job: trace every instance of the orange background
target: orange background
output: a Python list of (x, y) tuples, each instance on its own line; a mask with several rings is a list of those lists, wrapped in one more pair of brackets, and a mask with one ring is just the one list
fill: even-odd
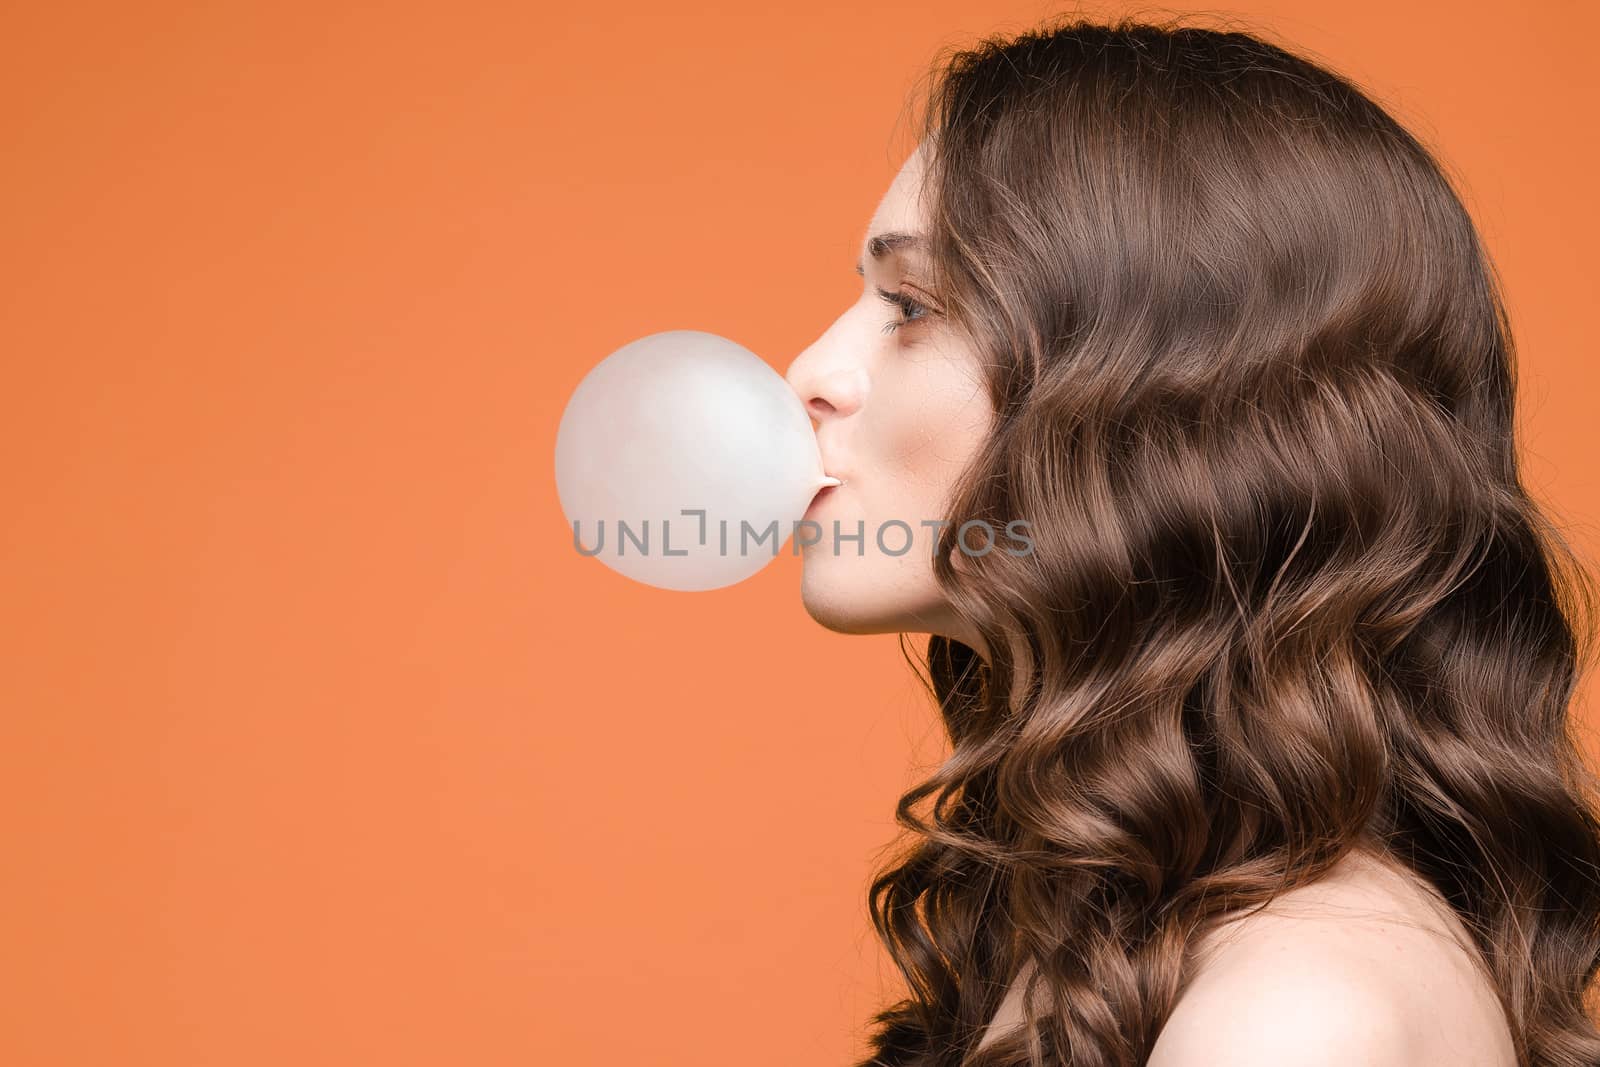
[[(892, 636), (848, 638), (823, 631), (803, 613), (792, 557), (727, 590), (687, 595), (638, 586), (573, 553), (552, 482), (554, 433), (564, 401), (590, 366), (630, 339), (672, 328), (706, 329), (740, 341), (782, 369), (855, 297), (854, 260), (867, 218), (909, 146), (895, 120), (934, 51), (1062, 9), (1015, 2), (715, 5), (271, 4), (15, 5), (0, 32), (0, 302), (6, 507), (0, 518), (0, 864), (0, 1062), (12, 1065), (841, 1065), (861, 1051), (867, 1016), (897, 990), (866, 920), (865, 885), (894, 829), (893, 801), (940, 757), (936, 722)], [(1504, 274), (1519, 343), (1529, 480), (1594, 558), (1600, 482), (1593, 460), (1596, 114), (1592, 4), (1339, 2), (1242, 4), (1228, 11), (1355, 76), (1436, 149), (1459, 180)]]

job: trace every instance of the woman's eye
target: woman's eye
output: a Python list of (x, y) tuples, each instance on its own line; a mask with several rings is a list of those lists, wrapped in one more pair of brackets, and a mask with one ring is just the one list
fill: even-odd
[(894, 292), (878, 289), (878, 295), (887, 303), (901, 312), (902, 318), (887, 323), (883, 328), (883, 333), (891, 333), (906, 325), (918, 321), (928, 313), (929, 309), (921, 303), (903, 292)]

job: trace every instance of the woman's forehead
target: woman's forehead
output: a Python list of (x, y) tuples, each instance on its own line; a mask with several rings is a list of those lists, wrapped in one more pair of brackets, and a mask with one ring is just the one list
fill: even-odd
[[(925, 230), (919, 195), (921, 172), (920, 154), (915, 153), (903, 165), (880, 200), (870, 219), (863, 238), (863, 247), (870, 255), (872, 238), (882, 234), (900, 234), (919, 235)], [(895, 242), (891, 251), (914, 254), (915, 248), (903, 242)]]

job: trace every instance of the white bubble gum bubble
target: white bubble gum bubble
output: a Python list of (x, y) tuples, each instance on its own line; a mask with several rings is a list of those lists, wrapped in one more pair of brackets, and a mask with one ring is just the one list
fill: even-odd
[(595, 549), (583, 552), (628, 578), (665, 589), (708, 591), (742, 581), (772, 562), (819, 490), (843, 483), (825, 473), (814, 427), (797, 392), (771, 366), (741, 344), (705, 331), (671, 329), (639, 338), (614, 351), (589, 371), (568, 401), (557, 432), (555, 463), (557, 492), (575, 542)]

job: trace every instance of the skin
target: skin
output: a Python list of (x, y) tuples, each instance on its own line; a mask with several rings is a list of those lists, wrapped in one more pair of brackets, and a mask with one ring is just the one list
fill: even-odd
[[(817, 501), (808, 516), (823, 529), (818, 543), (803, 547), (802, 597), (806, 610), (820, 624), (839, 633), (935, 633), (958, 638), (982, 652), (978, 637), (952, 612), (934, 578), (931, 557), (935, 529), (921, 524), (942, 519), (948, 488), (986, 438), (994, 418), (973, 350), (947, 328), (925, 286), (920, 252), (909, 248), (877, 258), (867, 252), (870, 237), (890, 231), (922, 234), (926, 226), (919, 194), (924, 154), (920, 145), (902, 166), (871, 216), (860, 253), (863, 284), (860, 296), (787, 369), (786, 378), (813, 418), (825, 471), (844, 481)], [(906, 293), (928, 309), (890, 333), (884, 327), (907, 316), (878, 295), (878, 290)], [(863, 544), (834, 539), (834, 523), (843, 536), (864, 530)], [(907, 530), (883, 523), (902, 521), (915, 535), (908, 551), (896, 555), (906, 544)]]

